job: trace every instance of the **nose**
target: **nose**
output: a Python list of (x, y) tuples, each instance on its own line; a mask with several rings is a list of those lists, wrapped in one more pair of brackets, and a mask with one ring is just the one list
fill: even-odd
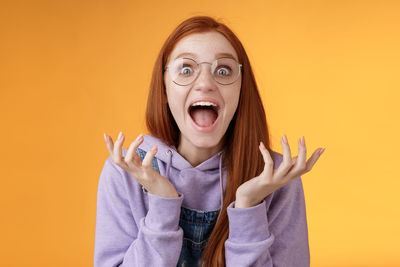
[(195, 90), (199, 90), (212, 91), (217, 89), (217, 85), (215, 80), (210, 71), (211, 69), (211, 64), (199, 64), (199, 68), (200, 67), (198, 76), (194, 82), (193, 86)]

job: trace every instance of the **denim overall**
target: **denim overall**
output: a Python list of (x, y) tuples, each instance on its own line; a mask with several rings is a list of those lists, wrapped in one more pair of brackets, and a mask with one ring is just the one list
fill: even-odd
[[(200, 267), (199, 262), (209, 237), (214, 227), (220, 210), (208, 211), (204, 211), (191, 209), (181, 206), (179, 226), (183, 229), (184, 234), (181, 253), (176, 267)], [(137, 151), (142, 161), (147, 153), (138, 147)], [(152, 166), (158, 173), (159, 170), (156, 158), (153, 158)], [(147, 191), (142, 187), (144, 192)]]

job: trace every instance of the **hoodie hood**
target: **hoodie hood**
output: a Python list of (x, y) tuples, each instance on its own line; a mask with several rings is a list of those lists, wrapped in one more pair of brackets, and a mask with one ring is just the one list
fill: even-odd
[(221, 209), (223, 202), (223, 193), (226, 187), (226, 170), (223, 165), (222, 156), (222, 150), (195, 167), (194, 167), (178, 152), (175, 146), (169, 146), (159, 139), (151, 135), (144, 135), (144, 142), (138, 147), (147, 152), (154, 146), (158, 145), (158, 151), (155, 157), (157, 161), (160, 172), (160, 174), (170, 180), (175, 187), (177, 192), (184, 195), (184, 199), (182, 205), (187, 208), (197, 210), (208, 211)]

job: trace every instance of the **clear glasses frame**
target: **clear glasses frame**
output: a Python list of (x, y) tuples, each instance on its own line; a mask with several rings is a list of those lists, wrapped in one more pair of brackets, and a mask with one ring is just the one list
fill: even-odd
[[(193, 61), (197, 66), (197, 68), (195, 72), (195, 76), (192, 81), (186, 84), (180, 84), (176, 82), (173, 78), (171, 74), (170, 75), (171, 78), (175, 84), (182, 86), (186, 86), (192, 84), (198, 77), (201, 71), (200, 65), (206, 63), (204, 64), (209, 64), (211, 65), (210, 69), (210, 73), (214, 80), (219, 84), (224, 85), (228, 85), (232, 84), (237, 81), (241, 73), (242, 68), (242, 64), (241, 64), (234, 59), (230, 57), (223, 57), (216, 59), (212, 62), (203, 62), (197, 63), (194, 59), (188, 58), (178, 58), (181, 59), (185, 59)], [(238, 73), (237, 75), (232, 82), (228, 83), (222, 83), (216, 80), (216, 78), (213, 73), (213, 69), (212, 67), (218, 60), (228, 58), (233, 60), (237, 63), (238, 67)], [(171, 62), (165, 67), (164, 71), (167, 71), (173, 62)]]

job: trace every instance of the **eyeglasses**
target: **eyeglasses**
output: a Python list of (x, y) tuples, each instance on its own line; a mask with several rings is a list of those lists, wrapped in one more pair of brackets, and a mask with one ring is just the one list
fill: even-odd
[(171, 62), (165, 69), (166, 71), (168, 68), (172, 81), (178, 85), (185, 86), (190, 84), (194, 82), (199, 75), (200, 71), (200, 64), (206, 63), (211, 65), (210, 72), (216, 82), (223, 85), (228, 85), (234, 83), (238, 78), (240, 76), (242, 64), (240, 64), (234, 59), (226, 57), (215, 59), (212, 63), (206, 62), (197, 63), (195, 60), (188, 58), (178, 58)]

